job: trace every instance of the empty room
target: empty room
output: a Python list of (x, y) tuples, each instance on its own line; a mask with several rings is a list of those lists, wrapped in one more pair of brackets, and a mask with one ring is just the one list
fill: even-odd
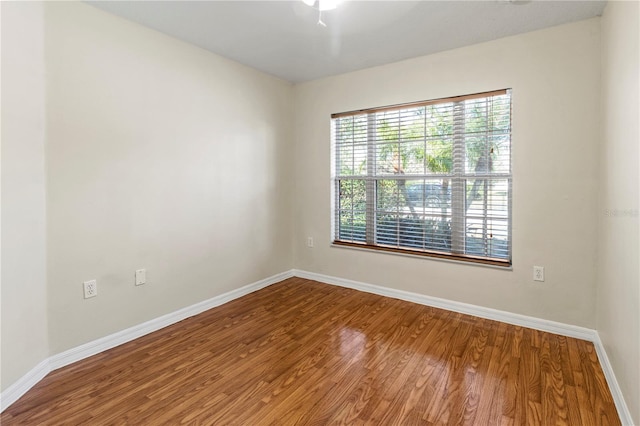
[(291, 0), (287, 1), (1, 1), (1, 152), (0, 423), (4, 425), (464, 425), (640, 425), (640, 1), (373, 1)]

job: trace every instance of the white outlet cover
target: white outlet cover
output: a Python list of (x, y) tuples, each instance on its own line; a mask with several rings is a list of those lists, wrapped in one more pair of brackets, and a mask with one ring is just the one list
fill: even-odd
[(534, 266), (533, 269), (533, 280), (536, 281), (544, 282), (545, 278), (544, 277), (544, 267), (540, 266)]
[(91, 280), (83, 283), (84, 297), (86, 299), (94, 297), (96, 297), (98, 293), (97, 288), (97, 281), (95, 280)]

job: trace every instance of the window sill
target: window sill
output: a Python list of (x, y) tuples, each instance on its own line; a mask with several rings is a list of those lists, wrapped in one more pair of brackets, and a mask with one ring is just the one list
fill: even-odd
[(353, 243), (338, 241), (333, 241), (331, 247), (351, 249), (369, 252), (373, 252), (417, 258), (434, 260), (467, 265), (487, 267), (494, 269), (505, 270), (513, 270), (511, 262), (497, 259), (486, 259), (469, 256), (462, 256), (443, 253), (415, 251), (406, 249), (401, 249), (393, 247), (368, 245), (363, 243)]

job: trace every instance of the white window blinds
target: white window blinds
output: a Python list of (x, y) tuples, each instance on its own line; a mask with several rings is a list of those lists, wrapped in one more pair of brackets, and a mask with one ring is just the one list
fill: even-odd
[(510, 89), (492, 92), (332, 115), (334, 153), (334, 243), (504, 265), (511, 262), (511, 104)]

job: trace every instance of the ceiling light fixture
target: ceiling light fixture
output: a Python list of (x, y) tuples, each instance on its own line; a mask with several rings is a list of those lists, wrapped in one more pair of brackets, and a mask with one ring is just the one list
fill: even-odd
[(301, 0), (306, 4), (311, 7), (319, 11), (317, 24), (326, 27), (326, 24), (322, 20), (322, 12), (331, 10), (336, 9), (341, 0)]

